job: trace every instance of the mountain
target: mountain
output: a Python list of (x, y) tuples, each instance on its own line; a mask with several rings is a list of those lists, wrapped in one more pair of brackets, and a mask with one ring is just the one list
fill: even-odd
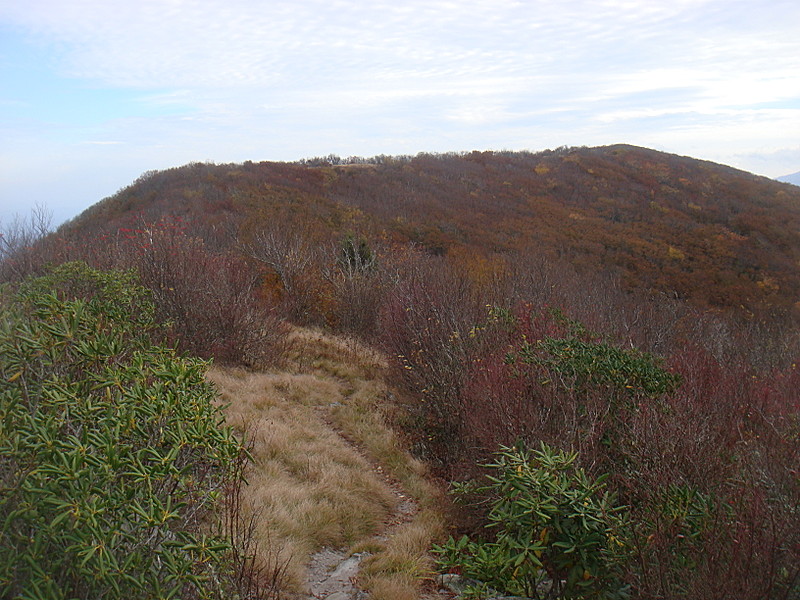
[(106, 235), (169, 216), (193, 223), (195, 229), (213, 233), (217, 244), (233, 246), (234, 229), (242, 242), (264, 229), (277, 228), (316, 240), (341, 238), (349, 232), (395, 244), (413, 244), (431, 254), (473, 256), (533, 254), (568, 260), (580, 272), (614, 272), (626, 286), (685, 298), (699, 306), (716, 308), (789, 309), (800, 297), (800, 189), (722, 165), (627, 145), (598, 147), (562, 148), (540, 152), (481, 152), (342, 159), (334, 156), (291, 163), (268, 162), (220, 165), (200, 163), (143, 175), (129, 187), (93, 206), (61, 229), (65, 235)]
[(778, 181), (789, 183), (800, 186), (800, 171), (794, 173), (775, 178)]

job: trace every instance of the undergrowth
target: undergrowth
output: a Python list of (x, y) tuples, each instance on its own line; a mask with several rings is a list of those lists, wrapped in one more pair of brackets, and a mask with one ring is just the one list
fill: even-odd
[(80, 263), (64, 264), (49, 275), (3, 290), (0, 330), (0, 556), (0, 596), (56, 600), (60, 598), (225, 598), (236, 590), (237, 565), (230, 542), (214, 514), (227, 487), (235, 482), (243, 450), (214, 404), (215, 392), (203, 379), (208, 363), (181, 355), (152, 341), (161, 335), (148, 293), (130, 272), (98, 272)]

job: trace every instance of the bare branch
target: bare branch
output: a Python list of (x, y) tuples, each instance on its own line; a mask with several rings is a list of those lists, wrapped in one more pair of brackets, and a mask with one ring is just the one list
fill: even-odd
[(27, 216), (16, 214), (8, 225), (0, 222), (0, 280), (19, 279), (24, 277), (31, 273), (40, 260), (35, 248), (36, 244), (52, 231), (52, 211), (41, 205), (36, 205)]

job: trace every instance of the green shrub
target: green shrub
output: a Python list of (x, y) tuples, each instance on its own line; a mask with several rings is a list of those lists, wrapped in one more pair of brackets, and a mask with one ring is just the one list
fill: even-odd
[[(680, 383), (680, 377), (663, 369), (656, 357), (635, 349), (623, 349), (606, 343), (572, 337), (562, 338), (547, 337), (533, 344), (524, 341), (518, 353), (521, 363), (542, 367), (559, 379), (568, 388), (592, 393), (599, 388), (623, 392), (628, 396), (650, 397), (659, 396), (674, 391)], [(514, 363), (518, 356), (510, 352), (506, 362)]]
[(228, 543), (214, 533), (211, 512), (242, 451), (213, 402), (216, 393), (204, 380), (205, 362), (180, 356), (170, 349), (152, 344), (151, 337), (157, 330), (148, 294), (130, 273), (101, 273), (77, 262), (59, 267), (51, 275), (25, 283), (16, 291), (5, 289), (0, 324), (0, 596), (8, 598), (119, 598), (220, 597), (226, 583)]
[(623, 522), (612, 496), (604, 492), (603, 477), (593, 481), (583, 471), (575, 466), (576, 454), (568, 454), (542, 444), (539, 450), (502, 448), (493, 464), (487, 465), (495, 473), (489, 477), (490, 484), (480, 490), (493, 497), (487, 527), (495, 529), (494, 541), (450, 540), (437, 550), (441, 567), (461, 572), (465, 576), (476, 579), (501, 593), (527, 596), (533, 598), (625, 598), (627, 589), (619, 580), (622, 544), (619, 540)]

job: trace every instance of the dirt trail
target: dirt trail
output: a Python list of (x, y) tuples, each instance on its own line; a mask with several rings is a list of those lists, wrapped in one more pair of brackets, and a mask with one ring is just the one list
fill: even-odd
[(298, 329), (292, 361), (286, 371), (262, 373), (215, 369), (208, 375), (221, 391), (229, 423), (252, 443), (253, 462), (243, 494), (257, 519), (256, 534), (267, 564), (286, 565), (281, 584), (281, 597), (303, 600), (360, 600), (370, 597), (407, 599), (420, 597), (431, 572), (429, 545), (442, 534), (443, 522), (437, 508), (438, 489), (427, 481), (424, 466), (404, 452), (396, 435), (386, 426), (382, 411), (389, 392), (381, 377), (383, 367), (379, 356), (353, 342)]
[(314, 554), (308, 566), (308, 575), (306, 584), (309, 592), (308, 598), (331, 600), (360, 600), (366, 597), (366, 593), (359, 589), (356, 583), (361, 562), (365, 556), (361, 553), (348, 556), (346, 552), (331, 550), (326, 548)]
[[(307, 568), (306, 585), (308, 592), (305, 598), (309, 600), (363, 600), (369, 597), (368, 593), (358, 587), (358, 578), (362, 562), (372, 554), (368, 552), (359, 552), (351, 554), (345, 549), (334, 549), (325, 547), (313, 554)], [(402, 487), (398, 482), (387, 475), (382, 466), (369, 459), (357, 443), (341, 432), (328, 413), (322, 418), (352, 450), (362, 456), (370, 463), (374, 474), (381, 479), (396, 498), (396, 504), (393, 510), (385, 519), (382, 528), (372, 537), (375, 542), (388, 542), (401, 526), (410, 522), (419, 510), (418, 504)]]
[[(362, 562), (372, 555), (368, 552), (362, 552), (351, 554), (341, 549), (337, 550), (328, 548), (323, 548), (312, 556), (308, 566), (306, 582), (308, 594), (305, 598), (319, 600), (362, 600), (368, 597), (368, 593), (358, 587), (358, 578)], [(375, 536), (377, 540), (384, 541), (389, 539), (398, 526), (410, 520), (412, 515), (416, 510), (416, 503), (399, 495), (401, 502), (386, 530)]]

